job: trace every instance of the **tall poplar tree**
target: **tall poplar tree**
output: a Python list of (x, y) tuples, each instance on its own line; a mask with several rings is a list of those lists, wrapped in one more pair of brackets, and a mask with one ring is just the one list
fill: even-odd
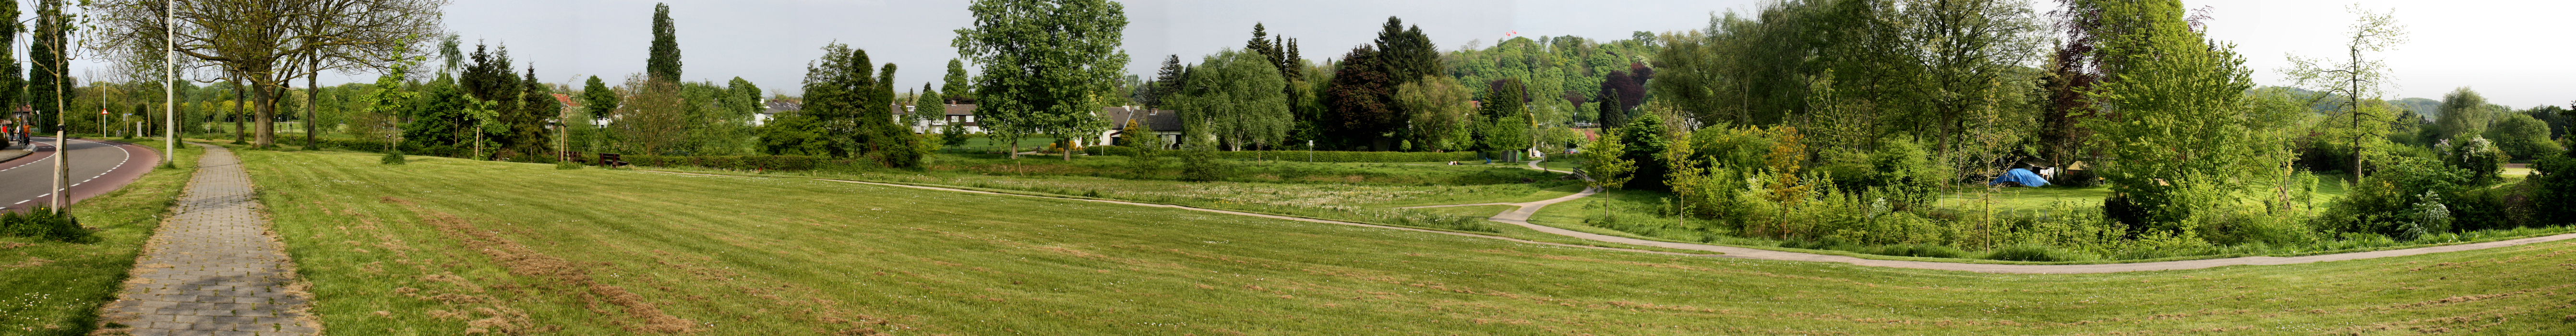
[(665, 3), (657, 3), (651, 24), (653, 39), (650, 45), (647, 63), (647, 73), (650, 79), (656, 80), (679, 81), (682, 69), (680, 50), (676, 43), (674, 24), (669, 16), (669, 6)]

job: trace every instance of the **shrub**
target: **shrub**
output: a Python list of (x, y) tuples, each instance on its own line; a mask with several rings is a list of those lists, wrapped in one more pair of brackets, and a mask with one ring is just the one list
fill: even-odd
[(2459, 194), (2469, 182), (2468, 172), (2450, 167), (2443, 163), (2417, 157), (2394, 157), (2380, 167), (2377, 173), (2357, 183), (2346, 196), (2335, 201), (2323, 215), (2318, 218), (2316, 228), (2328, 233), (2358, 232), (2401, 237), (2401, 232), (2407, 230), (2406, 223), (2415, 223), (2423, 220), (2420, 216), (2424, 195), (2434, 195), (2448, 197)]
[(2561, 225), (2576, 224), (2576, 206), (2567, 206), (2576, 203), (2576, 156), (2561, 155), (2544, 159), (2532, 165), (2535, 174), (2529, 177), (2526, 182), (2530, 191), (2529, 203), (2533, 204), (2534, 220), (2538, 225)]
[(397, 149), (385, 153), (380, 159), (380, 164), (391, 165), (407, 164), (407, 160), (403, 151)]
[(813, 170), (828, 163), (825, 159), (811, 156), (771, 155), (737, 156), (673, 156), (627, 155), (622, 157), (624, 161), (636, 166), (665, 167), (693, 167), (713, 169), (749, 171), (759, 170), (770, 171), (794, 171)]
[(1180, 153), (1183, 164), (1183, 169), (1181, 180), (1186, 181), (1200, 182), (1221, 180), (1226, 175), (1227, 165), (1216, 160), (1215, 151), (1203, 148), (1184, 150)]
[(2450, 143), (2434, 148), (2445, 165), (2467, 172), (2469, 185), (2489, 185), (2501, 180), (2500, 174), (2507, 157), (2492, 141), (2481, 137), (2464, 137), (2455, 139)]
[(2089, 259), (2074, 253), (2055, 249), (2044, 245), (2028, 244), (2018, 244), (1996, 249), (1989, 253), (1985, 259), (1995, 260), (2044, 262), (2055, 261), (2068, 261)]
[(51, 241), (81, 243), (90, 241), (94, 238), (93, 231), (80, 225), (75, 217), (67, 213), (55, 213), (50, 207), (38, 206), (23, 212), (0, 211), (0, 236), (25, 237)]
[(1865, 253), (1880, 255), (1917, 257), (1942, 258), (1957, 258), (1967, 254), (1964, 251), (1946, 246), (1918, 244), (1880, 246)]

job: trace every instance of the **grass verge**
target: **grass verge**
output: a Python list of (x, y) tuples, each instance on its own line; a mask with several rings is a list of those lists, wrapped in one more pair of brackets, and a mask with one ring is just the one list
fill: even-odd
[(97, 326), (98, 309), (107, 302), (114, 300), (136, 259), (137, 254), (191, 178), (203, 149), (192, 146), (182, 146), (175, 159), (181, 163), (178, 168), (157, 168), (114, 192), (84, 200), (69, 209), (83, 225), (96, 228), (97, 241), (88, 244), (45, 242), (13, 237), (0, 237), (0, 334), (25, 335), (84, 335)]

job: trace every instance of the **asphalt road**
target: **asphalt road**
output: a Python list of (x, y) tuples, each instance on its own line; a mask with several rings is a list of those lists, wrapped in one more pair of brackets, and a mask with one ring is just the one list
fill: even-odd
[[(136, 145), (113, 142), (78, 139), (68, 141), (70, 164), (68, 201), (75, 204), (81, 200), (114, 191), (150, 171), (160, 160), (155, 151)], [(55, 195), (49, 190), (53, 182), (51, 171), (56, 160), (60, 159), (53, 145), (55, 139), (48, 137), (36, 137), (39, 142), (32, 154), (0, 164), (0, 209), (19, 210), (50, 203)]]

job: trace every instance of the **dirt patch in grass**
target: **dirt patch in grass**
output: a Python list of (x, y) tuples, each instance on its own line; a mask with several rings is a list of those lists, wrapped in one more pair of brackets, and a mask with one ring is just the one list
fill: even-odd
[[(512, 274), (547, 279), (579, 288), (584, 288), (595, 297), (617, 306), (633, 319), (628, 331), (663, 333), (692, 333), (695, 322), (667, 314), (645, 298), (619, 287), (596, 282), (581, 265), (559, 258), (542, 254), (515, 242), (503, 238), (493, 231), (479, 229), (470, 222), (452, 215), (424, 208), (406, 200), (383, 196), (383, 202), (405, 205), (420, 216), (421, 221), (474, 248), (495, 262), (504, 265)], [(468, 334), (479, 331), (496, 331), (511, 335), (529, 326), (527, 314), (515, 310), (486, 308), (475, 312), (490, 317), (469, 322)], [(466, 312), (443, 312), (451, 316), (461, 316)]]

